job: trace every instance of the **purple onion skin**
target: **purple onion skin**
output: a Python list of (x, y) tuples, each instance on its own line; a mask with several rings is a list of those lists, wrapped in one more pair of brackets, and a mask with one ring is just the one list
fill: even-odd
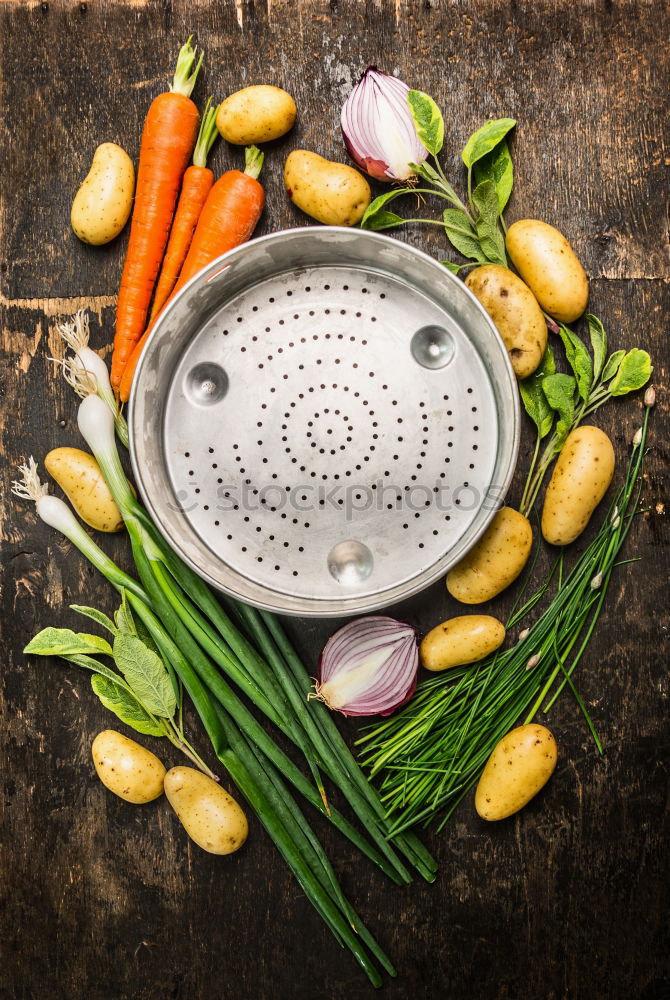
[[(330, 709), (338, 712), (346, 717), (387, 717), (393, 714), (400, 708), (408, 702), (414, 694), (418, 683), (419, 665), (419, 661), (417, 656), (417, 667), (411, 685), (402, 699), (391, 707), (383, 711), (378, 712), (373, 715), (353, 710), (341, 709)], [(323, 650), (319, 657), (317, 668), (317, 675), (319, 683), (322, 682), (322, 672)], [(397, 622), (401, 625), (404, 625), (413, 632), (418, 644), (418, 630), (406, 622)]]
[(394, 179), (388, 176), (388, 165), (380, 160), (375, 160), (369, 157), (360, 157), (351, 143), (343, 129), (341, 129), (344, 143), (349, 155), (359, 168), (364, 171), (367, 175), (378, 181), (388, 183)]

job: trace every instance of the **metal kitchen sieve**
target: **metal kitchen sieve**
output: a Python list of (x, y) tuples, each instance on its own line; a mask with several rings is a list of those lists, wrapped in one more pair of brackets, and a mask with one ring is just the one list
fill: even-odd
[(386, 607), (423, 589), (456, 563), (481, 535), (509, 485), (518, 451), (519, 415), (516, 382), (505, 348), (490, 318), (462, 282), (426, 254), (387, 236), (358, 230), (312, 227), (271, 234), (229, 252), (192, 280), (175, 299), (151, 333), (137, 369), (130, 411), (132, 462), (138, 488), (156, 524), (175, 550), (210, 584), (243, 601), (280, 612), (320, 616), (350, 615)]

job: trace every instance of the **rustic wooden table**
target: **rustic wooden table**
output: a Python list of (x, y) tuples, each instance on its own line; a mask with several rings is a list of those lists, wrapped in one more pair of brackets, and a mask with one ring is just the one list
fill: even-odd
[[(517, 817), (492, 828), (479, 821), (468, 798), (443, 833), (427, 836), (442, 868), (437, 884), (394, 889), (329, 829), (319, 827), (346, 889), (398, 964), (399, 978), (385, 987), (386, 997), (657, 999), (668, 996), (665, 815), (667, 784), (667, 654), (668, 618), (664, 475), (667, 471), (667, 284), (670, 273), (664, 198), (667, 163), (668, 11), (655, 0), (588, 0), (582, 3), (514, 0), (284, 0), (24, 2), (1, 2), (3, 95), (0, 278), (2, 315), (3, 645), (1, 680), (3, 787), (3, 927), (2, 998), (90, 1000), (222, 997), (351, 1000), (372, 994), (348, 954), (340, 952), (256, 822), (244, 851), (222, 861), (190, 845), (167, 807), (131, 808), (105, 791), (91, 771), (90, 740), (111, 722), (83, 676), (59, 663), (26, 661), (20, 650), (33, 633), (47, 624), (76, 624), (68, 605), (79, 600), (112, 610), (111, 589), (6, 490), (17, 462), (58, 445), (78, 445), (74, 398), (51, 359), (60, 355), (55, 322), (81, 306), (91, 309), (94, 346), (110, 342), (125, 237), (102, 249), (86, 248), (69, 231), (69, 203), (99, 141), (117, 140), (135, 157), (145, 108), (166, 83), (178, 45), (193, 31), (207, 53), (206, 71), (195, 96), (224, 95), (248, 83), (274, 82), (294, 93), (300, 121), (290, 136), (267, 150), (267, 209), (259, 232), (306, 223), (282, 193), (281, 168), (285, 152), (299, 145), (344, 160), (338, 129), (339, 108), (363, 69), (373, 63), (432, 93), (446, 112), (446, 171), (460, 180), (459, 151), (467, 135), (488, 116), (512, 115), (520, 121), (513, 142), (517, 182), (508, 217), (541, 216), (568, 233), (591, 278), (591, 307), (606, 323), (613, 346), (639, 345), (652, 351), (660, 400), (654, 416), (644, 498), (648, 512), (637, 520), (625, 554), (640, 558), (615, 577), (599, 629), (579, 670), (579, 684), (607, 750), (598, 757), (574, 701), (564, 696), (549, 718), (562, 750), (557, 773), (545, 792)], [(643, 409), (639, 395), (601, 413), (622, 462)], [(399, 610), (423, 630), (454, 612), (442, 584)], [(333, 624), (291, 621), (289, 628), (310, 665)], [(444, 238), (417, 228), (400, 237), (440, 255)], [(218, 171), (233, 162), (234, 151), (220, 143), (214, 158)], [(128, 564), (127, 543), (120, 537), (109, 542), (114, 557)], [(526, 432), (513, 499), (529, 459)]]

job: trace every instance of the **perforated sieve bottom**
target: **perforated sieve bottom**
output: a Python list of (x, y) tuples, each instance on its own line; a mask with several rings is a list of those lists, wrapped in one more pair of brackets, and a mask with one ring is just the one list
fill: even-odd
[(378, 595), (426, 572), (465, 534), (487, 496), (492, 509), (500, 495), (493, 482), (499, 431), (495, 394), (483, 361), (466, 334), (443, 308), (401, 280), (379, 272), (338, 266), (296, 270), (265, 280), (226, 302), (203, 326), (187, 346), (174, 372), (163, 421), (164, 451), (176, 506), (202, 541), (235, 572), (267, 589), (308, 601)]

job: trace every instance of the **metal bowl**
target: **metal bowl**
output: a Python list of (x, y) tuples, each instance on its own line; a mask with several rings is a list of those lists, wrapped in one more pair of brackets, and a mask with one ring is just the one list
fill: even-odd
[(481, 536), (509, 485), (518, 452), (519, 416), (517, 385), (505, 348), (490, 318), (464, 284), (428, 255), (385, 235), (358, 230), (312, 227), (270, 234), (228, 253), (194, 278), (177, 296), (155, 326), (138, 364), (130, 410), (132, 464), (139, 491), (159, 529), (181, 557), (212, 585), (240, 600), (278, 612), (316, 616), (341, 616), (373, 611), (419, 592), (454, 565)]

